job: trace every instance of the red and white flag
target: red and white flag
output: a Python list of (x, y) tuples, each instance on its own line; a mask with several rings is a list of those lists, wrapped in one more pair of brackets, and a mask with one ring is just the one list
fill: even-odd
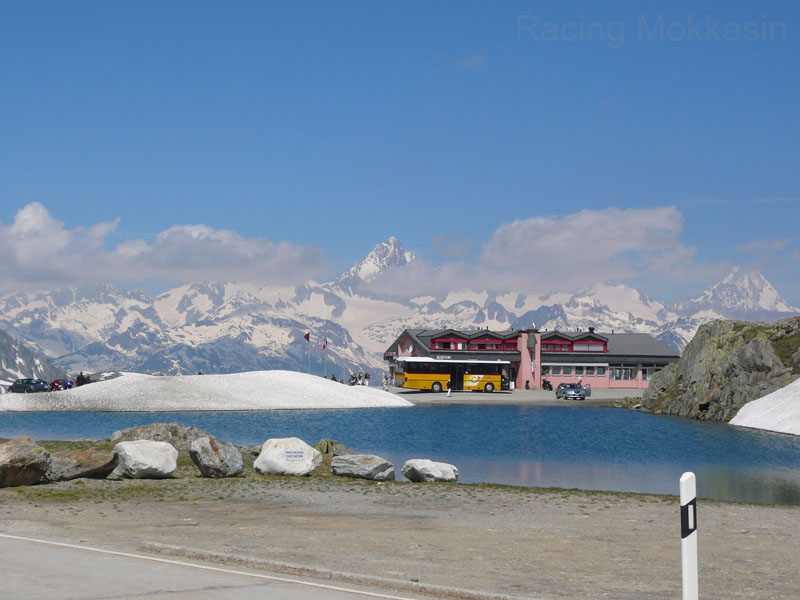
[(307, 342), (310, 341), (310, 332), (309, 332), (304, 335), (304, 338)]
[(327, 339), (325, 336), (322, 348), (324, 350), (326, 349), (328, 342), (327, 343)]

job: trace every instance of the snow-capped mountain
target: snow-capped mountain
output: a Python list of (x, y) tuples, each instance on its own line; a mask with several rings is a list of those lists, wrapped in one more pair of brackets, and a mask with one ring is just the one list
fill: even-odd
[[(35, 294), (14, 294), (0, 297), (0, 327), (70, 371), (129, 370), (170, 373), (229, 372), (277, 368), (324, 373), (342, 377), (360, 367), (379, 372), (384, 366), (381, 354), (405, 327), (483, 329), (533, 328), (569, 330), (594, 326), (600, 331), (648, 332), (679, 352), (687, 344), (701, 323), (718, 318), (765, 319), (800, 313), (786, 302), (761, 274), (735, 269), (725, 279), (689, 301), (667, 304), (651, 299), (632, 287), (621, 285), (598, 285), (583, 292), (533, 297), (511, 291), (453, 291), (442, 297), (393, 298), (371, 294), (366, 283), (415, 259), (395, 237), (377, 245), (365, 258), (331, 282), (288, 287), (210, 282), (181, 285), (155, 297), (140, 291), (124, 291), (107, 284)], [(310, 342), (303, 338), (310, 331)]]
[(17, 379), (26, 378), (40, 378), (48, 381), (65, 375), (64, 371), (54, 365), (45, 357), (33, 351), (0, 330), (0, 393), (6, 390), (7, 386)]
[(364, 282), (368, 282), (393, 268), (407, 264), (416, 258), (413, 253), (405, 250), (397, 238), (391, 236), (388, 241), (380, 243), (363, 259), (332, 282), (334, 286), (343, 290), (347, 290)]
[(673, 305), (673, 311), (686, 315), (702, 313), (711, 314), (723, 314), (728, 318), (768, 319), (788, 313), (796, 313), (798, 309), (789, 305), (761, 273), (744, 270), (735, 266), (726, 277), (699, 296), (688, 301)]

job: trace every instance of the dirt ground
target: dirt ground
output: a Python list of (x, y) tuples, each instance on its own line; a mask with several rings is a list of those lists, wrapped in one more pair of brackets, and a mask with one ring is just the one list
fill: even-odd
[[(679, 505), (676, 497), (454, 484), (377, 483), (316, 474), (306, 478), (245, 476), (224, 480), (204, 479), (185, 467), (174, 480), (83, 480), (0, 490), (0, 532), (137, 552), (167, 554), (357, 582), (377, 583), (390, 589), (428, 592), (437, 597), (603, 598), (679, 598), (681, 593)], [(698, 501), (701, 598), (800, 598), (800, 508), (733, 504)]]

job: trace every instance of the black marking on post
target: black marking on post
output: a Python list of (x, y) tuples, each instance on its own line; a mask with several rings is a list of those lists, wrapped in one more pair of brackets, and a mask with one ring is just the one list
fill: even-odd
[[(697, 529), (696, 497), (694, 498), (685, 505), (681, 505), (681, 538), (683, 539), (687, 537)], [(691, 517), (691, 524), (690, 521), (690, 515)]]

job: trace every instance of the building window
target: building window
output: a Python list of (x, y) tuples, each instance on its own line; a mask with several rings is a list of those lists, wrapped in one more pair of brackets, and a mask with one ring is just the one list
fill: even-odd
[(576, 366), (575, 369), (575, 375), (578, 376), (583, 376), (584, 374), (584, 367), (582, 366)]
[(515, 341), (511, 341), (509, 342), (505, 342), (504, 349), (508, 351), (516, 351), (517, 349), (517, 342)]
[(482, 340), (470, 342), (469, 346), (470, 350), (501, 350), (502, 344), (499, 342)]
[(618, 364), (609, 366), (610, 372), (610, 379), (613, 381), (631, 381), (636, 379), (637, 373), (637, 366), (634, 364)]
[(574, 352), (604, 352), (604, 345), (601, 343), (586, 343), (583, 342), (579, 343), (574, 343)]
[(566, 376), (571, 375), (572, 373), (572, 367), (570, 366), (563, 366), (562, 369), (562, 374)]
[(542, 343), (542, 351), (554, 352), (563, 351), (570, 351), (570, 343)]
[(600, 367), (596, 367), (596, 375), (599, 376), (605, 376), (606, 372), (606, 367), (604, 366), (598, 366)]
[(587, 366), (586, 368), (585, 366), (585, 375), (588, 376), (594, 376), (595, 372), (595, 367), (591, 367)]
[(561, 375), (561, 366), (551, 366), (551, 371), (552, 375)]
[(466, 350), (466, 341), (442, 340), (433, 341), (432, 348), (438, 350)]
[(649, 364), (642, 366), (642, 380), (646, 381), (650, 380), (655, 373), (663, 369), (663, 365), (658, 365)]
[(544, 376), (548, 376), (550, 373), (550, 366), (548, 365), (543, 365), (541, 368), (541, 375)]

